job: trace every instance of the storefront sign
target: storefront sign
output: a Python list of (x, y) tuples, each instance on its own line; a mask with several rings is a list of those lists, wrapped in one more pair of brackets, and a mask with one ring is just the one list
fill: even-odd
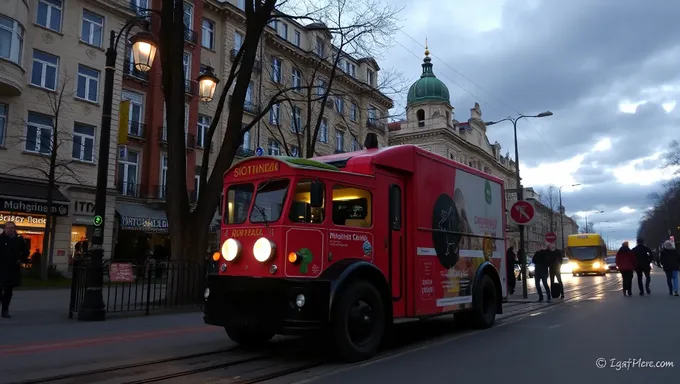
[(155, 232), (156, 231), (168, 231), (168, 223), (167, 219), (158, 219), (144, 218), (123, 216), (121, 219), (121, 229), (128, 230), (135, 230)]
[(11, 221), (15, 223), (17, 227), (45, 228), (46, 224), (46, 217), (37, 215), (26, 215), (16, 214), (0, 213), (0, 225), (3, 225), (7, 222)]
[(109, 278), (110, 282), (134, 282), (135, 278), (132, 267), (132, 263), (111, 263), (109, 267)]
[(274, 161), (272, 162), (264, 163), (252, 165), (248, 165), (237, 167), (234, 171), (233, 175), (235, 178), (247, 176), (252, 176), (260, 174), (278, 172), (279, 170), (279, 161)]
[[(42, 214), (47, 215), (49, 207), (46, 203), (27, 201), (18, 199), (0, 198), (0, 211), (17, 212), (32, 214)], [(59, 202), (54, 202), (52, 205), (52, 214), (56, 216), (68, 216), (69, 205)]]
[(74, 214), (85, 215), (89, 215), (94, 213), (94, 208), (95, 210), (94, 204), (93, 202), (76, 200), (75, 202), (74, 200), (73, 206)]

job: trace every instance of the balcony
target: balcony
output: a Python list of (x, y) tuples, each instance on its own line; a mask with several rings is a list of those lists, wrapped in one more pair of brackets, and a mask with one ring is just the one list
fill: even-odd
[(138, 198), (142, 198), (144, 190), (143, 185), (135, 182), (130, 182), (119, 180), (116, 183), (116, 189), (119, 195)]
[[(163, 201), (167, 199), (167, 185), (156, 185), (154, 189), (154, 193), (150, 198)], [(187, 190), (188, 196), (190, 203), (194, 203), (197, 201), (198, 195), (195, 190)]]
[(237, 157), (243, 157), (241, 158), (251, 157), (255, 155), (255, 151), (251, 149), (240, 147), (239, 147), (236, 154)]
[[(245, 100), (243, 108), (244, 112), (252, 114), (256, 114), (260, 112), (261, 108), (259, 104), (260, 103), (254, 103), (256, 102)], [(229, 103), (231, 103), (233, 95), (229, 95)]]
[[(189, 133), (185, 133), (185, 145), (187, 150), (192, 150), (196, 148), (196, 142), (195, 135)], [(167, 131), (167, 127), (162, 127), (160, 131), (159, 132), (159, 143), (164, 144), (162, 145), (167, 145), (168, 140)]]
[(139, 121), (130, 121), (129, 123), (128, 132), (128, 136), (133, 138), (140, 139), (145, 139), (145, 135), (147, 131), (146, 124), (138, 122)]
[(366, 127), (369, 128), (380, 130), (380, 131), (385, 132), (387, 129), (387, 124), (377, 119), (372, 118), (368, 118), (366, 121)]
[(184, 85), (185, 90), (185, 94), (192, 96), (196, 95), (198, 90), (198, 84), (196, 81), (190, 80), (185, 80), (185, 87)]
[(0, 96), (16, 97), (21, 95), (23, 91), (23, 84), (24, 70), (18, 65), (12, 62), (5, 60), (0, 60)]
[(198, 44), (197, 43), (197, 34), (194, 30), (187, 28), (185, 28), (184, 33), (184, 41), (194, 45)]
[(123, 74), (125, 78), (146, 82), (148, 82), (149, 78), (149, 72), (144, 72), (137, 70), (134, 66), (134, 62), (130, 60), (125, 60), (124, 63)]

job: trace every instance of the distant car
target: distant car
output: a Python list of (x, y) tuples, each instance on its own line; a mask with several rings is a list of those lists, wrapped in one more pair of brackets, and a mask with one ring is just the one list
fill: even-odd
[(611, 273), (615, 273), (618, 272), (618, 268), (616, 265), (616, 257), (614, 256), (610, 256), (605, 259), (607, 272)]

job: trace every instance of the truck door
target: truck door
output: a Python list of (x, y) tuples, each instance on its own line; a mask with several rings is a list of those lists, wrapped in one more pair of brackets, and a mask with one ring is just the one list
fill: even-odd
[(388, 269), (388, 283), (390, 284), (395, 318), (396, 316), (405, 316), (407, 291), (406, 286), (406, 234), (404, 222), (405, 207), (404, 204), (404, 184), (402, 180), (394, 177), (387, 177), (386, 189), (387, 188), (388, 205), (387, 230), (387, 243), (389, 260)]

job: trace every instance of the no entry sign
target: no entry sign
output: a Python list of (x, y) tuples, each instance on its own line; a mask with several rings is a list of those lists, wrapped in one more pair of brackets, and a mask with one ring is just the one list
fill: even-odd
[(525, 200), (520, 200), (513, 204), (510, 210), (510, 218), (515, 224), (520, 225), (528, 225), (532, 223), (535, 217), (535, 209), (534, 205), (530, 202)]
[(557, 239), (557, 235), (553, 232), (549, 232), (545, 234), (545, 241), (549, 243), (555, 243)]

